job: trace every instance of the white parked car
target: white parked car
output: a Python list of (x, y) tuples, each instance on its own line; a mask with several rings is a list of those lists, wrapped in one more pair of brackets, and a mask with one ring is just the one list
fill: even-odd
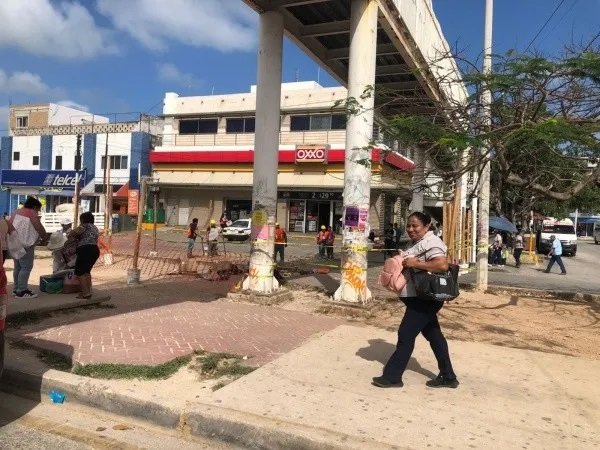
[(223, 230), (222, 235), (225, 239), (230, 240), (246, 240), (250, 238), (251, 232), (251, 219), (239, 219), (234, 222)]

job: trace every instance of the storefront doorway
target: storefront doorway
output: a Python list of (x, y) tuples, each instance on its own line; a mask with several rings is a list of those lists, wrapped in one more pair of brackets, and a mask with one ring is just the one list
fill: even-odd
[(277, 194), (279, 198), (288, 200), (288, 231), (306, 233), (316, 233), (322, 225), (327, 226), (332, 226), (336, 233), (340, 232), (342, 214), (343, 210), (342, 192), (331, 192), (281, 191)]
[(239, 219), (243, 219), (250, 218), (252, 209), (252, 204), (251, 200), (226, 200), (226, 209), (228, 218), (233, 222)]
[(331, 225), (331, 201), (309, 201), (306, 202), (306, 220), (307, 222), (305, 232), (317, 232), (323, 224), (325, 226)]

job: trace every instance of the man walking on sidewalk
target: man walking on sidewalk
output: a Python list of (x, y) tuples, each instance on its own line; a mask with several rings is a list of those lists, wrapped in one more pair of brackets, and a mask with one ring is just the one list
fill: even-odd
[(284, 250), (287, 245), (287, 235), (284, 229), (280, 227), (280, 223), (275, 223), (275, 250), (273, 259), (276, 263), (277, 255), (278, 253), (280, 256), (280, 263), (284, 264)]
[(545, 273), (550, 273), (551, 269), (555, 262), (557, 262), (561, 270), (561, 275), (566, 275), (566, 270), (561, 257), (562, 255), (562, 245), (559, 239), (558, 240), (554, 234), (550, 238), (552, 247), (548, 255), (550, 258), (550, 260)]

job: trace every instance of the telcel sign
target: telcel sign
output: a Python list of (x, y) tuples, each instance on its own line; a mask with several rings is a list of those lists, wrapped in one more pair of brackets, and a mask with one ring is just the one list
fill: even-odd
[(74, 171), (68, 171), (20, 170), (2, 170), (2, 185), (15, 186), (41, 187), (46, 188), (61, 188), (69, 190), (74, 189), (78, 181), (82, 185), (85, 180), (85, 171), (78, 172)]
[(329, 145), (297, 145), (295, 152), (295, 163), (326, 163), (329, 147)]

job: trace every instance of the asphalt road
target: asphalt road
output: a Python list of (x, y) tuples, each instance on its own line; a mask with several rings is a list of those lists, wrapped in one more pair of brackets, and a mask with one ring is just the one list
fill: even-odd
[[(578, 251), (576, 257), (562, 257), (568, 273), (566, 277), (559, 275), (560, 270), (555, 263), (551, 274), (543, 273), (548, 262), (543, 255), (538, 255), (538, 265), (524, 264), (520, 269), (516, 269), (511, 257), (508, 265), (501, 268), (490, 268), (489, 283), (494, 285), (567, 292), (576, 292), (590, 294), (600, 294), (600, 245), (595, 245), (593, 240), (581, 239), (578, 242)], [(316, 256), (318, 250), (313, 235), (298, 235), (294, 234), (289, 236), (289, 246), (285, 249), (286, 261)], [(382, 253), (374, 252), (369, 255), (370, 271), (378, 275), (383, 258)], [(226, 242), (227, 250), (238, 253), (247, 253), (251, 250), (248, 242)], [(185, 236), (179, 233), (169, 230), (161, 234), (160, 238), (174, 242), (183, 241)], [(475, 283), (475, 271), (461, 276), (460, 282)], [(342, 239), (339, 235), (335, 243), (334, 253), (338, 257)], [(340, 264), (338, 261), (331, 264)]]
[(61, 404), (54, 404), (47, 402), (36, 402), (0, 392), (0, 449), (21, 449), (34, 450), (59, 449), (63, 450), (96, 449), (131, 449), (148, 448), (186, 450), (197, 449), (210, 449), (221, 450), (239, 448), (211, 440), (179, 435), (175, 431), (151, 426), (143, 422), (121, 417), (68, 402)]
[[(524, 288), (539, 289), (552, 291), (575, 292), (591, 294), (600, 294), (600, 245), (595, 245), (593, 240), (580, 240), (578, 242), (578, 249), (576, 257), (562, 257), (567, 272), (567, 276), (561, 276), (559, 266), (555, 264), (550, 274), (544, 274), (548, 262), (543, 255), (538, 255), (539, 265), (523, 265), (518, 269), (511, 265), (500, 268), (491, 268), (489, 275), (489, 283), (495, 285)], [(475, 282), (475, 273), (470, 273), (460, 277), (461, 282)]]

